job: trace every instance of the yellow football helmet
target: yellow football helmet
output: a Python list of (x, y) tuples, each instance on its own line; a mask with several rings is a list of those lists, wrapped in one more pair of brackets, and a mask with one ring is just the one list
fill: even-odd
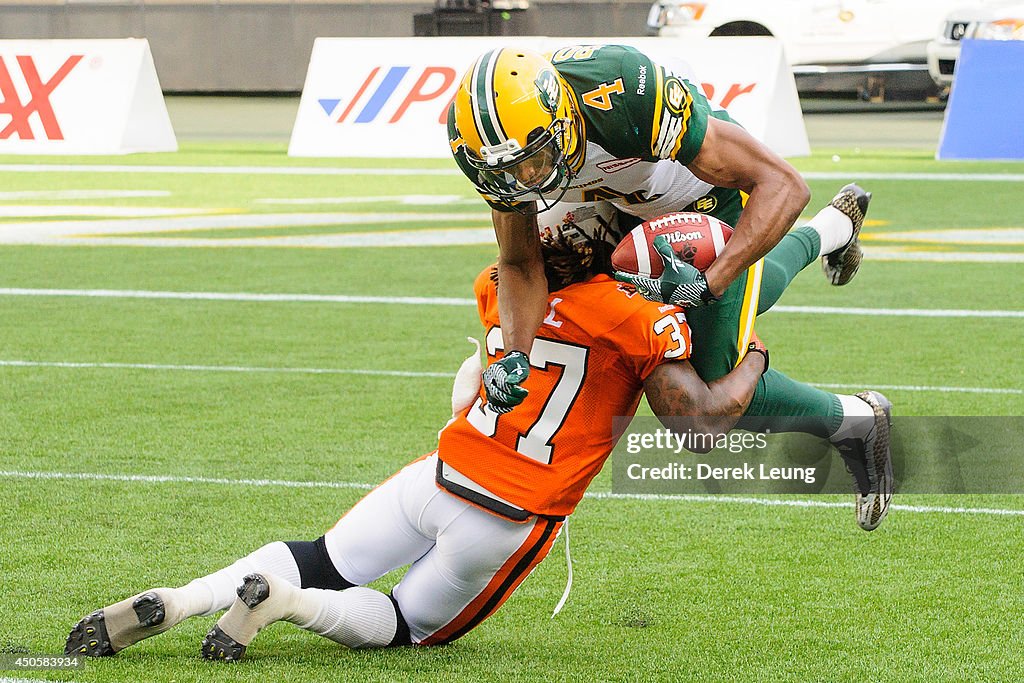
[[(524, 49), (504, 48), (489, 51), (478, 58), (461, 82), (454, 101), (455, 124), (459, 135), (457, 154), (462, 151), (469, 165), (477, 171), (477, 178), (471, 179), (480, 191), (509, 206), (522, 210), (524, 202), (539, 200), (541, 209), (547, 209), (563, 197), (574, 175), (568, 159), (580, 152), (575, 112), (567, 86), (549, 60), (537, 53)], [(544, 194), (558, 196), (546, 200)]]

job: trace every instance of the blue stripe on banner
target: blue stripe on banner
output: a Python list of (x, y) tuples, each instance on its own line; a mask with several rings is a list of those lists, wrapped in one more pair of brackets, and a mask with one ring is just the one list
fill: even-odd
[(366, 105), (353, 123), (365, 123), (373, 121), (377, 116), (395, 90), (410, 68), (406, 66), (393, 66), (389, 70), (376, 90)]

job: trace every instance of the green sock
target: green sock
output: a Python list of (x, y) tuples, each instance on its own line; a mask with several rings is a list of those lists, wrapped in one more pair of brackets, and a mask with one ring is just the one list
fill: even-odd
[(804, 226), (791, 231), (765, 256), (758, 312), (762, 314), (771, 308), (778, 300), (791, 282), (801, 270), (817, 259), (820, 249), (820, 236), (812, 227)]
[(810, 433), (826, 439), (837, 431), (843, 420), (842, 404), (836, 395), (794, 380), (774, 369), (769, 369), (761, 378), (743, 419), (743, 427), (754, 431), (791, 432), (796, 431)]

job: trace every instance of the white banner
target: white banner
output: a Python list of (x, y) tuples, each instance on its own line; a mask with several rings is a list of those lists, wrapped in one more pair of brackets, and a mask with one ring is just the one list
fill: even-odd
[[(525, 37), (517, 38), (318, 38), (315, 42), (289, 147), (289, 155), (323, 157), (445, 157), (451, 154), (444, 125), (447, 108), (464, 73), (479, 54), (494, 47), (513, 44), (542, 52), (573, 44), (595, 44), (594, 39)], [(810, 151), (793, 77), (780, 43), (772, 38), (714, 38), (703, 41), (680, 41), (669, 38), (622, 38), (597, 41), (633, 45), (674, 70), (684, 69), (679, 60), (691, 64), (694, 77), (715, 107), (725, 109), (750, 132), (782, 156), (803, 156)]]
[(143, 39), (117, 40), (0, 40), (0, 154), (114, 154), (136, 152), (177, 151), (177, 145), (157, 77), (148, 42)]

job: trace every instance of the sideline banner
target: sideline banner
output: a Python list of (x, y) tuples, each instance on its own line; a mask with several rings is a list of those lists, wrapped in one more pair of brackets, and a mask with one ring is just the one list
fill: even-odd
[(158, 80), (148, 42), (144, 39), (120, 39), (116, 40), (0, 40), (0, 154), (115, 154), (137, 152), (177, 151), (177, 145)]
[(946, 111), (936, 159), (970, 159), (1015, 160), (1024, 159), (1024, 88), (1020, 87), (1024, 79), (1024, 41), (981, 40), (967, 39), (963, 41), (956, 67), (955, 78)]
[(753, 134), (782, 156), (803, 156), (810, 151), (794, 80), (780, 43), (773, 38), (714, 38), (699, 42), (659, 38), (613, 38), (599, 39), (524, 37), (517, 38), (470, 37), (464, 38), (319, 38), (315, 41), (289, 148), (290, 156), (347, 157), (441, 158), (450, 156), (444, 122), (445, 114), (463, 74), (477, 56), (488, 49), (512, 44), (543, 52), (574, 44), (622, 43), (634, 46), (678, 72), (688, 62), (713, 106), (723, 108)]

